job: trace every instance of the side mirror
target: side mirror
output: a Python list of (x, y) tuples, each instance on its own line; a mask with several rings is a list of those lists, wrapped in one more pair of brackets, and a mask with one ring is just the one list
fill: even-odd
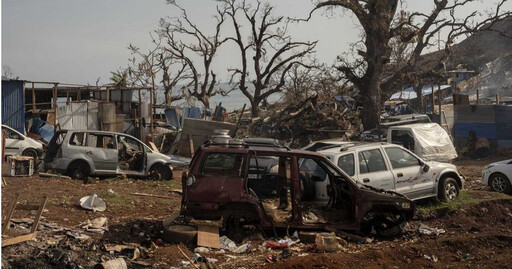
[(422, 170), (424, 173), (428, 172), (430, 168), (427, 164), (423, 164)]

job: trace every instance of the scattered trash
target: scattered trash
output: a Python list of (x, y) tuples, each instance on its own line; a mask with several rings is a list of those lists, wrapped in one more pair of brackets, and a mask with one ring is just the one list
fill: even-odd
[(197, 262), (204, 262), (207, 260), (200, 255), (201, 254), (195, 253), (193, 257), (194, 261)]
[(425, 258), (430, 261), (435, 262), (439, 261), (438, 260), (438, 258), (434, 255), (431, 256), (427, 255), (423, 255), (424, 257)]
[(101, 212), (106, 210), (106, 204), (102, 199), (97, 196), (97, 194), (93, 194), (92, 196), (86, 196), (81, 198), (80, 200), (80, 204), (82, 208), (90, 210)]
[(273, 254), (268, 254), (266, 258), (266, 261), (270, 263), (278, 262), (277, 261), (277, 256)]
[(432, 228), (422, 223), (421, 223), (418, 229), (418, 232), (425, 235), (432, 235), (437, 236), (446, 232), (444, 229)]
[(195, 253), (206, 253), (210, 252), (210, 249), (205, 247), (196, 247), (194, 250)]
[(228, 250), (228, 251), (232, 251), (237, 248), (237, 247), (234, 241), (233, 241), (226, 236), (222, 236), (221, 238), (220, 236), (220, 241), (221, 249)]
[(111, 189), (108, 189), (108, 191), (107, 192), (112, 194), (116, 193)]
[(292, 254), (290, 250), (291, 249), (283, 249), (279, 255), (279, 256), (281, 259), (285, 259), (292, 256)]
[(280, 243), (276, 241), (266, 241), (265, 243), (266, 247), (274, 249), (281, 249), (288, 248), (289, 246), (287, 242)]
[(106, 262), (100, 263), (95, 266), (94, 269), (126, 269), (128, 268), (126, 263), (124, 259), (123, 258), (119, 258), (117, 259), (111, 260)]
[(335, 233), (321, 233), (317, 234), (315, 242), (316, 242), (316, 246), (318, 251), (323, 252), (335, 252), (341, 250), (342, 248), (337, 239)]
[(86, 241), (90, 239), (91, 237), (87, 235), (76, 232), (73, 232), (69, 231), (65, 234), (71, 237), (80, 241)]
[(89, 232), (100, 233), (104, 233), (104, 231), (108, 231), (108, 228), (106, 227), (107, 223), (107, 218), (105, 217), (100, 217), (92, 220), (88, 220), (85, 224), (80, 227), (83, 229), (84, 229)]
[(247, 251), (250, 247), (251, 246), (251, 242), (248, 242), (239, 246), (233, 250), (231, 250), (235, 253), (243, 253)]

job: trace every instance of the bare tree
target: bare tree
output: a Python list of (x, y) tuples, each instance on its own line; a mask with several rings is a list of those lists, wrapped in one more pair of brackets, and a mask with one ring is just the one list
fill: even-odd
[(2, 77), (4, 77), (10, 79), (16, 79), (18, 78), (15, 74), (12, 68), (8, 65), (2, 65)]
[[(408, 79), (424, 49), (432, 45), (435, 37), (441, 30), (449, 30), (445, 41), (448, 49), (457, 37), (473, 33), (479, 30), (490, 27), (495, 22), (503, 19), (510, 15), (510, 11), (503, 11), (502, 6), (508, 0), (501, 0), (493, 11), (484, 18), (477, 22), (479, 12), (475, 11), (465, 18), (457, 18), (455, 14), (458, 9), (477, 0), (433, 0), (434, 7), (430, 13), (413, 12), (407, 15), (406, 20), (399, 11), (400, 0), (367, 0), (363, 1), (351, 0), (320, 0), (313, 11), (322, 8), (340, 7), (354, 14), (362, 28), (364, 33), (362, 43), (364, 49), (358, 51), (358, 57), (356, 61), (342, 60), (338, 68), (344, 75), (361, 93), (363, 107), (362, 120), (366, 129), (377, 126), (383, 96), (387, 95), (402, 81)], [(391, 51), (391, 42), (394, 38), (406, 43), (410, 42), (414, 43), (411, 53), (405, 64), (389, 75), (385, 75), (386, 66), (390, 64)]]
[[(273, 6), (256, 1), (255, 7), (252, 7), (244, 1), (230, 0), (221, 0), (228, 16), (231, 18), (234, 32), (234, 36), (227, 39), (235, 42), (241, 54), (241, 66), (230, 70), (232, 73), (231, 82), (236, 81), (236, 85), (250, 101), (252, 116), (257, 117), (260, 111), (259, 105), (271, 95), (282, 91), (286, 81), (286, 75), (291, 68), (300, 63), (302, 58), (313, 52), (317, 42), (293, 42), (286, 31), (286, 23), (283, 16), (273, 17)], [(247, 41), (241, 30), (244, 21), (250, 25), (250, 37)], [(255, 89), (251, 90), (246, 83), (250, 79)], [(251, 52), (253, 67), (249, 67), (250, 62), (249, 57)], [(250, 76), (249, 68), (254, 73)]]
[[(186, 88), (188, 95), (193, 97), (200, 101), (206, 108), (210, 108), (210, 98), (216, 94), (227, 95), (229, 90), (218, 89), (217, 75), (212, 69), (212, 63), (216, 55), (219, 48), (226, 40), (221, 37), (221, 28), (225, 20), (225, 11), (218, 8), (216, 18), (217, 21), (214, 34), (210, 36), (198, 28), (189, 18), (186, 11), (173, 1), (167, 1), (171, 4), (181, 10), (181, 16), (167, 19), (161, 19), (159, 33), (166, 41), (164, 49), (173, 58), (183, 62), (182, 68), (179, 70), (188, 77), (190, 81)], [(201, 64), (193, 61), (194, 57), (201, 57)]]

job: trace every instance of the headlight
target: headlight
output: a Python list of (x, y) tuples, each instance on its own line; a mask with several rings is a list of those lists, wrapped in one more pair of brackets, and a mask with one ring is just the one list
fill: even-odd
[(402, 202), (401, 205), (402, 208), (405, 209), (409, 209), (411, 208), (411, 204), (408, 202)]
[(490, 164), (486, 166), (485, 166), (484, 170), (487, 170), (493, 167), (494, 165), (495, 164)]
[(187, 179), (186, 183), (188, 187), (189, 186), (190, 186), (194, 184), (195, 182), (195, 177), (192, 175), (190, 175)]

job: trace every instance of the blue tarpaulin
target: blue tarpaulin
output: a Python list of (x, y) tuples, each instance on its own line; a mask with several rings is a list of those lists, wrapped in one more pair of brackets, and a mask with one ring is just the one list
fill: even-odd
[(181, 129), (181, 126), (177, 112), (175, 108), (167, 108), (169, 109), (165, 109), (165, 113), (166, 121), (167, 125), (170, 126), (174, 127), (177, 129)]
[(45, 142), (49, 143), (52, 138), (54, 134), (54, 126), (48, 124), (44, 124), (39, 130), (39, 134)]

